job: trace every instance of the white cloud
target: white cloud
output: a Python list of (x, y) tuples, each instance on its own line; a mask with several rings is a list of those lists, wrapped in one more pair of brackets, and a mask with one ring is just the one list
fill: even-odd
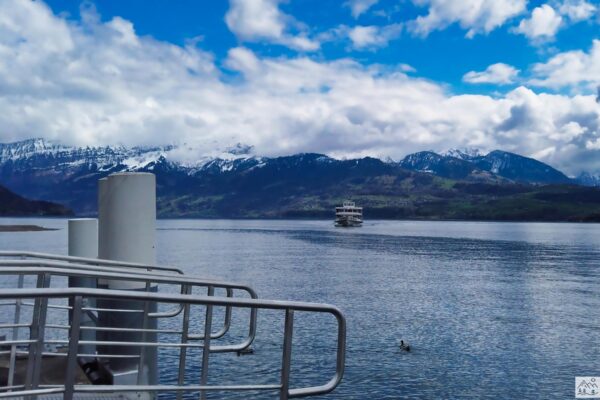
[(410, 152), (431, 148), (441, 150), (453, 147), (479, 147), (485, 150), (499, 148), (527, 155), (540, 154), (555, 166), (576, 173), (579, 167), (600, 170), (600, 151), (586, 145), (600, 140), (600, 106), (593, 95), (576, 96), (536, 93), (522, 86), (501, 97), (449, 94), (445, 85), (405, 75), (405, 65), (395, 69), (373, 65), (365, 66), (352, 60), (318, 61), (305, 56), (264, 58), (243, 47), (231, 49), (224, 63), (227, 67), (239, 72), (239, 76), (224, 75), (211, 55), (193, 46), (178, 46), (137, 35), (133, 26), (121, 18), (102, 23), (99, 18), (84, 18), (82, 23), (69, 22), (54, 15), (42, 3), (17, 0), (3, 0), (0, 6), (0, 142), (39, 136), (80, 144), (159, 144), (184, 142), (205, 152), (239, 142), (255, 145), (257, 154), (276, 155), (313, 151), (339, 156), (373, 156), (398, 158)]
[(600, 139), (595, 139), (597, 140), (588, 140), (586, 143), (586, 148), (590, 150), (600, 150)]
[[(240, 40), (247, 41), (266, 41), (286, 46), (297, 50), (306, 51), (313, 51), (319, 49), (319, 43), (309, 38), (303, 28), (302, 24), (295, 21), (293, 17), (284, 13), (279, 9), (279, 5), (283, 0), (230, 0), (230, 7), (225, 17), (226, 23), (229, 28)], [(293, 30), (299, 31), (294, 34), (289, 32)]]
[(402, 63), (397, 65), (400, 71), (407, 73), (410, 73), (417, 72), (417, 70), (415, 68), (408, 64), (402, 64)]
[(563, 22), (562, 16), (553, 8), (547, 4), (537, 7), (533, 10), (530, 18), (521, 20), (518, 26), (513, 30), (517, 33), (523, 34), (530, 39), (549, 39), (553, 38)]
[(242, 72), (250, 73), (254, 73), (260, 70), (261, 66), (261, 62), (260, 61), (253, 52), (246, 48), (242, 47), (239, 47), (228, 50), (228, 57), (225, 64), (230, 69)]
[(567, 16), (571, 21), (576, 22), (586, 20), (591, 18), (597, 10), (596, 6), (584, 0), (566, 0), (559, 6), (559, 12), (563, 15)]
[[(34, 45), (38, 48), (38, 57), (42, 57), (59, 52), (67, 52), (73, 48), (73, 43), (67, 23), (63, 19), (55, 18), (49, 7), (42, 3), (24, 2), (17, 4), (13, 1), (6, 0), (1, 4), (5, 10), (0, 15), (0, 37), (2, 41), (2, 49), (6, 56), (13, 48), (17, 51), (30, 51)], [(21, 29), (27, 26), (27, 30)]]
[(379, 0), (350, 0), (345, 4), (351, 9), (351, 13), (354, 18), (358, 18), (362, 14), (370, 8), (379, 2)]
[(530, 84), (537, 86), (548, 87), (556, 89), (564, 87), (582, 87), (588, 91), (594, 91), (600, 83), (600, 40), (593, 40), (592, 48), (587, 53), (580, 50), (569, 51), (556, 54), (545, 63), (538, 63), (533, 66), (533, 73), (534, 77), (530, 80)]
[(444, 29), (453, 23), (457, 23), (467, 31), (466, 37), (471, 37), (481, 33), (488, 33), (502, 25), (507, 21), (526, 10), (526, 0), (412, 0), (416, 5), (428, 7), (428, 13), (424, 16), (420, 16), (411, 23), (414, 32), (419, 35), (426, 36), (433, 31)]
[(509, 84), (513, 83), (518, 75), (519, 70), (509, 65), (502, 63), (497, 63), (489, 66), (482, 72), (470, 71), (463, 76), (463, 81), (475, 84), (487, 83), (494, 84)]
[(369, 49), (386, 46), (390, 41), (396, 38), (401, 34), (402, 28), (402, 24), (392, 24), (385, 26), (356, 26), (351, 28), (347, 28), (347, 33), (355, 49)]

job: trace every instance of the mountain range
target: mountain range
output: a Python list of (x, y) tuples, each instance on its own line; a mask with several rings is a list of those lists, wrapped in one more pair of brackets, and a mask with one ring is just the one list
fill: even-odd
[(538, 184), (553, 184), (570, 183), (581, 184), (577, 179), (571, 179), (561, 172), (548, 165), (534, 159), (521, 156), (516, 154), (498, 150), (493, 151), (484, 156), (476, 150), (465, 151), (461, 150), (450, 150), (442, 155), (429, 151), (420, 152), (409, 155), (399, 162), (400, 166), (407, 169), (424, 172), (429, 172), (439, 176), (454, 179), (467, 179), (482, 175), (486, 178), (502, 178), (516, 182)]
[(589, 174), (573, 179), (552, 167), (539, 161), (512, 153), (496, 150), (484, 155), (476, 150), (451, 150), (442, 154), (428, 151), (411, 154), (399, 161), (370, 158), (339, 160), (320, 154), (307, 153), (281, 157), (263, 157), (255, 155), (251, 146), (241, 144), (190, 159), (191, 150), (185, 146), (139, 147), (110, 146), (106, 147), (71, 147), (39, 138), (14, 143), (0, 144), (0, 184), (26, 197), (47, 200), (64, 204), (80, 215), (92, 215), (96, 212), (97, 180), (113, 172), (128, 171), (154, 172), (157, 176), (158, 214), (163, 217), (235, 217), (239, 218), (330, 217), (334, 206), (349, 196), (364, 207), (367, 218), (429, 218), (527, 220), (596, 220), (600, 214), (600, 189), (596, 188), (600, 179)]

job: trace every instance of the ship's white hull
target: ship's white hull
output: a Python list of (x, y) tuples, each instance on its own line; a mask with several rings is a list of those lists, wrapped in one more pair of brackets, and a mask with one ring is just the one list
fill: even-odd
[(361, 226), (363, 222), (362, 219), (346, 217), (338, 217), (335, 222), (335, 226), (340, 227), (356, 227)]

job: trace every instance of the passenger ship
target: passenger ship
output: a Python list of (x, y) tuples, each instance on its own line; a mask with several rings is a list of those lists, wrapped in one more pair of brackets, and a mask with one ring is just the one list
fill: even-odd
[(336, 207), (336, 213), (335, 226), (342, 227), (349, 227), (360, 226), (363, 222), (363, 211), (362, 207), (357, 207), (354, 202), (350, 201), (344, 201), (342, 207)]

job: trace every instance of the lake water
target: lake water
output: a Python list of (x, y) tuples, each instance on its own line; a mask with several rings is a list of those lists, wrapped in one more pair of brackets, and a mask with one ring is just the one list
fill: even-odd
[[(238, 281), (252, 285), (263, 298), (333, 303), (343, 310), (348, 322), (346, 373), (342, 385), (325, 399), (435, 399), (557, 399), (574, 398), (575, 376), (600, 376), (600, 224), (568, 224), (368, 221), (361, 229), (335, 229), (330, 221), (162, 220), (158, 222), (157, 242), (159, 261), (197, 275)], [(212, 355), (210, 382), (271, 383), (279, 377), (282, 314), (266, 312), (259, 314), (259, 327), (254, 356)], [(333, 373), (333, 322), (310, 317), (299, 317), (295, 323), (292, 386), (323, 383)], [(66, 219), (34, 220), (0, 219), (0, 223), (32, 223), (61, 229), (53, 232), (0, 233), (0, 249), (22, 249), (66, 254)], [(276, 398), (276, 394), (245, 395), (222, 393), (211, 398)], [(162, 380), (173, 377), (168, 353), (161, 367)], [(408, 354), (397, 351), (400, 338), (408, 341), (414, 350)]]

